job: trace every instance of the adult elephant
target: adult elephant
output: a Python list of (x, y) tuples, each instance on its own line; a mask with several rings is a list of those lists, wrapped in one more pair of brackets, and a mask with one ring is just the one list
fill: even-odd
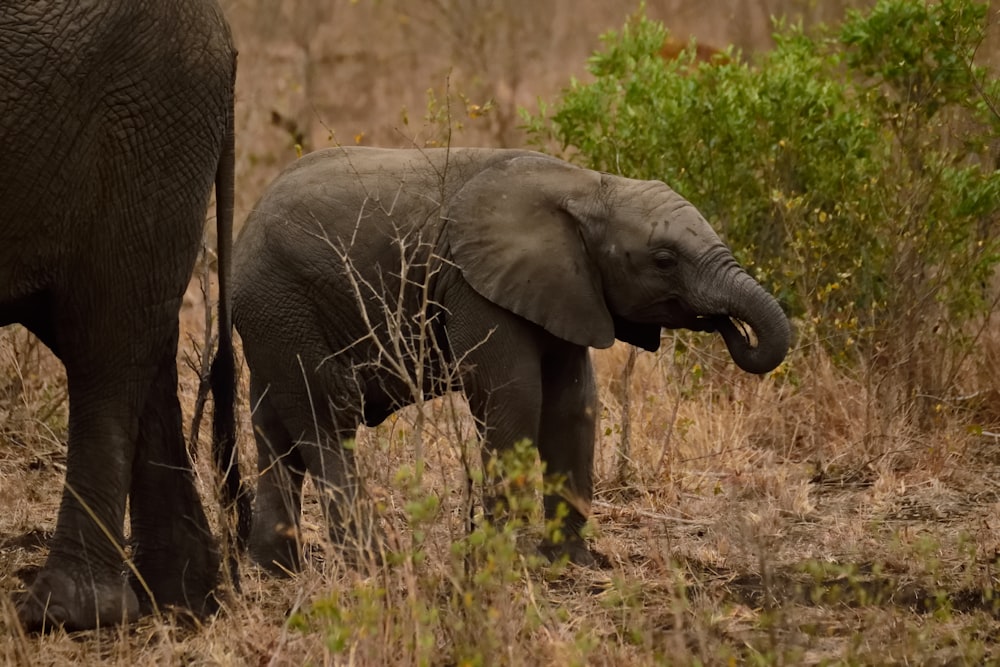
[[(236, 56), (227, 24), (215, 0), (112, 0), (96, 2), (5, 0), (0, 11), (0, 325), (21, 322), (62, 360), (68, 378), (69, 424), (66, 482), (48, 558), (18, 605), (20, 622), (31, 629), (59, 623), (74, 630), (134, 619), (141, 610), (140, 600), (209, 612), (218, 578), (218, 557), (194, 483), (183, 436), (177, 390), (178, 311), (200, 247), (207, 205), (216, 184), (221, 299), (219, 360), (212, 372), (217, 405), (216, 436), (232, 440), (233, 373), (227, 290), (233, 202), (233, 92)], [(126, 498), (129, 492), (135, 587), (122, 577)]]
[[(251, 213), (234, 249), (233, 320), (242, 338), (249, 368), (260, 477), (250, 542), (252, 558), (275, 571), (300, 567), (296, 542), (303, 474), (308, 471), (323, 488), (332, 538), (369, 544), (369, 517), (361, 506), (351, 447), (343, 447), (360, 423), (374, 425), (420, 396), (462, 387), (490, 452), (506, 449), (525, 437), (536, 444), (547, 473), (564, 479), (563, 495), (544, 497), (545, 514), (552, 519), (561, 500), (569, 505), (561, 544), (543, 544), (543, 551), (568, 554), (575, 562), (590, 563), (595, 558), (580, 534), (590, 509), (597, 403), (588, 347), (607, 348), (617, 339), (656, 351), (662, 327), (720, 331), (735, 362), (747, 372), (766, 373), (782, 362), (790, 343), (790, 325), (778, 304), (737, 262), (697, 210), (663, 183), (628, 179), (580, 168), (541, 154), (519, 150), (463, 149), (410, 150), (335, 148), (310, 154), (296, 162), (274, 181)], [(753, 345), (732, 320), (747, 324), (757, 340)]]

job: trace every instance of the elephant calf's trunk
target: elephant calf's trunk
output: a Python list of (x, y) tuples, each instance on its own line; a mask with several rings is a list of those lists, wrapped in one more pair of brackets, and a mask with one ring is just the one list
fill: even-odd
[[(791, 344), (791, 325), (777, 301), (753, 280), (746, 276), (746, 281), (728, 311), (730, 315), (714, 318), (715, 329), (721, 334), (734, 361), (742, 370), (757, 374), (763, 374), (771, 371), (783, 361)], [(756, 342), (752, 342), (749, 336), (732, 319), (746, 324), (754, 334)]]
[(716, 330), (721, 334), (734, 361), (742, 370), (756, 374), (763, 374), (769, 372), (778, 366), (783, 360), (787, 352), (787, 345), (767, 345), (762, 343), (762, 334), (754, 329), (759, 343), (753, 345), (746, 334), (728, 318), (719, 318), (716, 322)]

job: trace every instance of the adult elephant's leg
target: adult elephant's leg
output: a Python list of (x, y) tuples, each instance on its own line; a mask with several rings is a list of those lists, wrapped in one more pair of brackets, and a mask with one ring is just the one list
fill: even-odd
[(593, 470), (597, 401), (593, 370), (587, 348), (568, 344), (545, 357), (543, 364), (543, 405), (538, 447), (548, 478), (562, 485), (561, 493), (544, 496), (545, 517), (550, 520), (556, 517), (562, 504), (565, 512), (560, 539), (547, 539), (542, 549), (550, 556), (567, 554), (573, 562), (586, 565), (594, 564), (595, 557), (585, 544), (581, 531), (589, 515), (593, 492)]
[(149, 606), (149, 592), (158, 605), (182, 606), (200, 614), (214, 612), (218, 604), (212, 593), (218, 581), (219, 560), (197, 489), (183, 436), (181, 411), (177, 396), (177, 368), (176, 364), (177, 326), (175, 317), (173, 334), (161, 349), (160, 361), (141, 416), (132, 475), (130, 514), (134, 550), (133, 559), (140, 579), (133, 586), (144, 606)]
[(266, 387), (260, 387), (260, 382), (252, 376), (250, 385), (252, 420), (258, 455), (258, 483), (255, 501), (249, 547), (251, 557), (256, 563), (278, 575), (299, 571), (301, 567), (301, 547), (300, 532), (301, 500), (305, 466), (284, 424), (273, 406)]
[(136, 597), (122, 575), (124, 510), (130, 482), (140, 410), (145, 401), (156, 367), (146, 362), (151, 357), (149, 344), (162, 345), (165, 338), (148, 331), (146, 337), (133, 337), (130, 329), (118, 331), (108, 318), (80, 307), (69, 302), (53, 310), (59, 314), (58, 320), (46, 334), (66, 367), (70, 404), (66, 479), (49, 556), (18, 606), (18, 616), (25, 628), (36, 629), (57, 623), (72, 629), (87, 628), (135, 619), (139, 611)]

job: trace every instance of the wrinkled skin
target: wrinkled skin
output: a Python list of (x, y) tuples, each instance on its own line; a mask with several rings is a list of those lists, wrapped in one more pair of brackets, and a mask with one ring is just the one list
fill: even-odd
[[(57, 355), (66, 367), (69, 396), (69, 426), (66, 483), (47, 560), (17, 605), (20, 622), (29, 630), (60, 624), (75, 630), (131, 620), (152, 603), (183, 606), (200, 613), (212, 610), (219, 562), (193, 479), (183, 437), (177, 391), (178, 310), (199, 250), (211, 190), (217, 184), (220, 274), (227, 272), (232, 216), (232, 115), (235, 53), (224, 17), (213, 0), (112, 0), (93, 2), (4, 0), (0, 12), (0, 326), (21, 322)], [(147, 587), (123, 577), (124, 517), (129, 492), (133, 564)], [(229, 312), (223, 308), (219, 363), (214, 378), (219, 390), (231, 389), (233, 377), (226, 378)]]
[[(252, 409), (259, 456), (259, 485), (250, 542), (252, 558), (276, 572), (300, 568), (297, 538), (303, 477), (308, 471), (324, 490), (331, 537), (356, 548), (372, 545), (371, 521), (355, 470), (352, 449), (342, 447), (360, 424), (375, 425), (422, 393), (428, 397), (461, 387), (479, 424), (487, 456), (527, 438), (536, 444), (547, 474), (564, 480), (563, 495), (544, 498), (546, 516), (553, 517), (560, 502), (568, 503), (564, 542), (543, 545), (543, 551), (589, 565), (596, 559), (581, 536), (591, 503), (597, 400), (588, 347), (607, 348), (617, 338), (655, 351), (663, 327), (720, 331), (738, 365), (753, 373), (766, 373), (782, 362), (790, 343), (790, 326), (778, 303), (741, 269), (700, 213), (661, 182), (631, 180), (578, 168), (556, 159), (527, 151), (472, 149), (397, 150), (344, 148), (316, 152), (295, 162), (269, 188), (251, 214), (235, 248), (233, 309), (251, 374)], [(757, 343), (752, 346), (730, 318), (739, 319), (753, 330)], [(420, 388), (401, 382), (401, 376), (425, 378)]]

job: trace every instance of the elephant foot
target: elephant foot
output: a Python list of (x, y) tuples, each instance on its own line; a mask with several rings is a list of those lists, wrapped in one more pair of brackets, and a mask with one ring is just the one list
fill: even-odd
[(136, 571), (128, 573), (132, 586), (138, 597), (141, 611), (148, 614), (153, 608), (153, 600), (160, 609), (172, 608), (188, 610), (197, 617), (204, 617), (218, 611), (219, 556), (213, 548), (188, 549), (186, 553), (178, 553), (176, 548), (163, 547), (151, 548), (140, 543), (135, 546), (133, 558)]
[(255, 521), (252, 527), (249, 545), (249, 553), (252, 561), (274, 576), (287, 577), (300, 571), (302, 567), (300, 543), (295, 527), (281, 522), (271, 526), (265, 526), (260, 522)]
[(61, 626), (69, 630), (84, 630), (124, 622), (129, 623), (137, 619), (139, 612), (138, 600), (125, 579), (119, 576), (109, 578), (105, 580), (94, 580), (83, 567), (81, 573), (74, 573), (68, 570), (46, 567), (39, 571), (35, 579), (17, 603), (18, 619), (25, 630), (35, 632)]
[(538, 548), (539, 553), (551, 562), (555, 562), (565, 557), (573, 564), (593, 569), (608, 569), (611, 565), (609, 559), (603, 554), (589, 547), (582, 538), (570, 538), (557, 543), (547, 540), (543, 541)]

